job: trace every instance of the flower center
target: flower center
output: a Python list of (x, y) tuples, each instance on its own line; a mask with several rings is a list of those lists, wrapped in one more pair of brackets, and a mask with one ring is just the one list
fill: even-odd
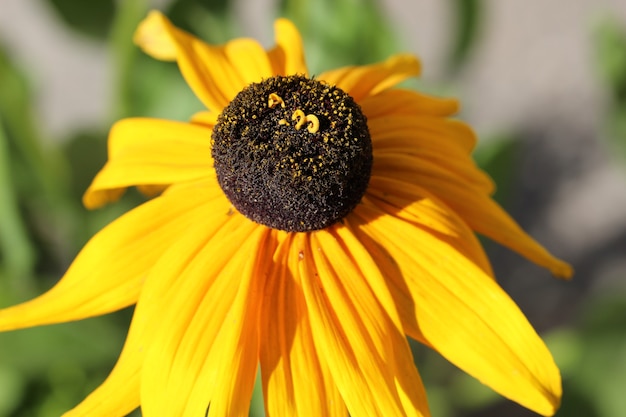
[(213, 131), (212, 154), (219, 184), (227, 197), (237, 210), (250, 219), (271, 228), (292, 232), (301, 232), (322, 229), (342, 219), (359, 203), (368, 185), (372, 164), (372, 147), (366, 119), (357, 103), (341, 89), (301, 76), (276, 76), (245, 87), (222, 112)]

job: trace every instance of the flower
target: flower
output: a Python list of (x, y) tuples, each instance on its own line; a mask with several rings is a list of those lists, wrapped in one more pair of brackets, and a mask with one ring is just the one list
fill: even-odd
[(84, 195), (84, 204), (92, 209), (117, 200), (130, 185), (159, 195), (112, 222), (89, 241), (57, 285), (37, 299), (0, 311), (0, 330), (77, 320), (137, 304), (128, 336), (116, 366), (102, 385), (65, 416), (123, 416), (140, 405), (144, 416), (246, 416), (259, 365), (268, 416), (371, 416), (429, 416), (428, 404), (405, 334), (425, 344), (502, 395), (542, 415), (552, 415), (560, 402), (561, 380), (550, 353), (516, 305), (497, 284), (475, 232), (489, 237), (564, 278), (573, 272), (534, 241), (491, 199), (492, 181), (474, 165), (470, 155), (477, 139), (467, 125), (449, 118), (457, 109), (457, 102), (394, 88), (399, 82), (419, 74), (419, 62), (411, 55), (398, 55), (375, 65), (340, 68), (309, 78), (299, 33), (287, 19), (276, 21), (276, 46), (266, 52), (254, 39), (236, 39), (222, 46), (209, 45), (175, 27), (159, 12), (152, 12), (140, 25), (134, 39), (144, 51), (158, 59), (177, 62), (185, 80), (208, 109), (193, 116), (189, 123), (143, 118), (124, 119), (109, 132), (109, 159)]

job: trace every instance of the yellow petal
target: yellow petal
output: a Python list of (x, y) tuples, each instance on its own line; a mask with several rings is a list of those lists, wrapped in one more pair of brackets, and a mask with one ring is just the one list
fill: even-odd
[(325, 72), (319, 75), (319, 79), (340, 88), (350, 95), (358, 102), (368, 96), (374, 95), (394, 86), (403, 81), (411, 77), (419, 75), (420, 71), (420, 65), (419, 61), (415, 56), (407, 54), (402, 54), (393, 56), (385, 61), (380, 63), (364, 66), (351, 66)]
[(120, 120), (111, 129), (108, 148), (109, 160), (93, 181), (83, 198), (83, 202), (87, 208), (96, 208), (115, 200), (121, 195), (126, 187), (136, 185), (162, 186), (185, 181), (190, 181), (214, 176), (213, 162), (210, 149), (211, 131), (204, 127), (186, 123), (154, 119), (137, 118)]
[(459, 108), (458, 100), (454, 99), (430, 96), (410, 90), (396, 89), (389, 89), (372, 96), (368, 96), (358, 103), (369, 120), (380, 117), (399, 115), (408, 115), (413, 117), (420, 116), (437, 116), (442, 117), (449, 116), (457, 112)]
[(176, 60), (183, 76), (198, 98), (212, 111), (220, 112), (235, 96), (239, 92), (251, 82), (259, 81), (272, 75), (271, 68), (267, 54), (255, 40), (239, 39), (228, 43), (222, 47), (209, 45), (197, 38), (177, 28), (161, 13), (154, 11), (140, 24), (135, 34), (134, 40), (145, 52), (158, 59)]
[[(385, 256), (375, 259), (383, 265), (408, 335), (425, 340), (450, 361), (499, 393), (542, 415), (552, 415), (558, 406), (561, 394), (560, 374), (548, 350), (515, 304), (493, 280), (451, 246), (429, 233), (406, 222), (360, 205), (348, 219), (352, 228), (366, 247), (380, 246)], [(394, 260), (396, 272), (391, 271), (390, 259)]]
[(573, 272), (570, 265), (552, 256), (549, 252), (522, 230), (512, 218), (494, 201), (482, 190), (462, 177), (443, 169), (435, 164), (426, 164), (423, 159), (418, 165), (418, 161), (409, 155), (391, 154), (384, 153), (375, 155), (373, 173), (378, 176), (397, 179), (419, 185), (438, 197), (450, 207), (475, 231), (486, 236), (526, 257), (533, 262), (550, 270), (553, 275), (563, 278), (570, 278)]
[(442, 199), (447, 200), (447, 204), (457, 212), (469, 225), (475, 231), (517, 252), (538, 265), (548, 269), (555, 277), (569, 279), (573, 274), (573, 268), (567, 263), (555, 257), (525, 232), (507, 212), (497, 203), (487, 196), (478, 194), (459, 188), (454, 184), (441, 185), (437, 179), (433, 179), (433, 186), (441, 189)]
[(211, 129), (216, 125), (219, 115), (220, 114), (213, 111), (208, 110), (206, 111), (201, 111), (194, 114), (191, 119), (191, 123), (198, 124)]
[(412, 223), (435, 234), (441, 239), (447, 242), (460, 252), (469, 258), (487, 274), (493, 276), (490, 263), (480, 243), (474, 233), (463, 220), (458, 217), (455, 213), (436, 197), (420, 187), (409, 183), (393, 179), (378, 177), (372, 177), (363, 204), (372, 204), (379, 210)]
[(231, 64), (237, 71), (244, 84), (237, 92), (237, 93), (246, 86), (254, 82), (258, 82), (273, 75), (269, 60), (266, 52), (258, 42), (253, 39), (234, 39), (224, 46), (226, 56)]
[(476, 141), (474, 133), (466, 124), (456, 121), (430, 117), (388, 116), (367, 120), (373, 144), (376, 161), (381, 154), (389, 154), (383, 160), (394, 160), (395, 155), (399, 155), (398, 160), (400, 164), (408, 166), (409, 171), (405, 173), (397, 168), (396, 173), (406, 176), (410, 176), (409, 172), (414, 171), (434, 173), (441, 172), (444, 177), (452, 176), (472, 185), (485, 194), (491, 194), (494, 190), (494, 183), (488, 175), (478, 168), (470, 155)]
[(216, 233), (170, 288), (169, 294), (158, 301), (162, 310), (153, 317), (148, 326), (155, 327), (155, 337), (148, 347), (141, 380), (141, 394), (142, 412), (147, 416), (205, 415), (210, 402), (209, 415), (247, 415), (258, 359), (258, 334), (257, 317), (260, 310), (261, 291), (267, 271), (264, 263), (272, 260), (255, 254), (274, 253), (268, 238), (269, 229), (258, 225), (237, 214), (233, 214), (233, 219)]
[(468, 125), (456, 120), (442, 118), (438, 117), (394, 114), (381, 117), (372, 117), (365, 113), (368, 118), (368, 126), (375, 147), (387, 148), (401, 144), (410, 149), (418, 149), (422, 147), (441, 149), (445, 156), (445, 149), (450, 149), (456, 153), (460, 151), (469, 155), (473, 150), (477, 141), (476, 135)]
[[(365, 261), (364, 270), (351, 259), (354, 241), (350, 241), (349, 249), (344, 242), (338, 242), (339, 236), (324, 230), (307, 235), (298, 235), (294, 248), (300, 258), (298, 274), (310, 316), (311, 327), (316, 349), (321, 358), (326, 362), (351, 415), (370, 415), (374, 416), (405, 415), (421, 416), (428, 415), (426, 400), (405, 338), (384, 310), (363, 277), (365, 273), (378, 274), (377, 270), (369, 270), (372, 263), (365, 260), (363, 251), (359, 251), (358, 262)], [(407, 373), (403, 375), (397, 374), (400, 369)], [(404, 385), (410, 380), (411, 386)]]
[(292, 22), (286, 19), (276, 19), (274, 26), (275, 30), (276, 46), (268, 52), (273, 68), (274, 75), (291, 75), (300, 74), (308, 76), (308, 72), (305, 59), (304, 49), (300, 33)]
[(201, 190), (169, 194), (148, 202), (117, 219), (94, 236), (78, 255), (64, 276), (52, 289), (35, 299), (0, 311), (0, 330), (8, 330), (46, 324), (77, 320), (108, 313), (128, 306), (136, 302), (146, 275), (154, 263), (169, 246), (196, 221), (206, 218), (207, 203), (216, 198), (225, 199), (219, 194), (211, 195)]
[(447, 203), (446, 199), (428, 186), (423, 182), (423, 178), (432, 178), (438, 181), (459, 184), (475, 193), (487, 196), (492, 192), (494, 185), (490, 178), (476, 167), (473, 161), (467, 156), (449, 153), (449, 159), (445, 159), (446, 155), (442, 155), (438, 152), (431, 152), (427, 150), (419, 150), (414, 152), (382, 151), (375, 150), (374, 155), (373, 175), (392, 178), (413, 183), (427, 189)]
[(167, 185), (158, 185), (151, 184), (147, 185), (138, 185), (137, 188), (139, 191), (147, 197), (154, 197), (160, 194), (167, 189)]
[[(189, 225), (171, 240), (171, 246), (160, 256), (146, 276), (133, 317), (127, 339), (120, 356), (112, 372), (104, 382), (82, 402), (73, 409), (67, 412), (63, 417), (91, 416), (95, 415), (110, 416), (119, 416), (126, 415), (140, 404), (140, 374), (145, 356), (146, 348), (154, 337), (157, 327), (146, 325), (152, 317), (158, 315), (163, 305), (157, 301), (165, 299), (170, 292), (172, 286), (181, 276), (187, 266), (215, 233), (223, 227), (232, 217), (228, 214), (230, 203), (221, 197), (199, 206), (196, 214), (189, 218), (192, 227)], [(167, 193), (179, 192), (173, 188)], [(179, 194), (178, 198), (185, 198), (185, 195)], [(186, 191), (197, 193), (192, 188)], [(211, 217), (207, 217), (207, 213), (211, 213)]]
[(178, 53), (175, 37), (171, 33), (172, 31), (169, 22), (159, 11), (151, 11), (145, 19), (138, 25), (133, 38), (135, 44), (139, 45), (145, 53), (157, 59), (167, 61), (172, 61), (176, 60)]
[(297, 271), (298, 253), (290, 249), (293, 235), (287, 233), (277, 252), (264, 293), (264, 303), (260, 322), (262, 342), (260, 352), (260, 361), (266, 412), (267, 416), (321, 416), (336, 417), (347, 416), (347, 410), (330, 374), (325, 362), (320, 362), (315, 348), (306, 306), (302, 290), (296, 283), (287, 266), (291, 263), (291, 270)]
[[(393, 356), (386, 361), (388, 366), (392, 368), (396, 381), (396, 388), (403, 404), (405, 415), (430, 416), (426, 394), (420, 377), (415, 367), (411, 352), (405, 338), (401, 319), (395, 306), (395, 301), (389, 289), (386, 279), (367, 250), (361, 243), (349, 227), (335, 226), (331, 231), (333, 240), (326, 247), (339, 244), (346, 253), (348, 252), (358, 270), (373, 293), (382, 308), (398, 331), (390, 333)], [(358, 297), (367, 293), (365, 289), (359, 285), (359, 281), (343, 279), (347, 289), (353, 285), (351, 297)], [(330, 235), (320, 235), (320, 242), (325, 237), (330, 239)], [(331, 253), (340, 253), (340, 251), (331, 249)], [(361, 315), (365, 314), (364, 310)]]

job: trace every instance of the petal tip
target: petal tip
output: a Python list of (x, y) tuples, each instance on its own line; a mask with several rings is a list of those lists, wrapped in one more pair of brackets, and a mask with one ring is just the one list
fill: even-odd
[(125, 189), (121, 188), (104, 190), (100, 189), (93, 189), (90, 187), (84, 194), (82, 198), (82, 202), (85, 207), (90, 210), (97, 209), (102, 207), (109, 203), (115, 202), (119, 200), (124, 193)]
[(134, 43), (140, 47), (144, 52), (153, 57), (160, 60), (169, 61), (175, 60), (177, 55), (177, 50), (175, 42), (173, 41), (168, 19), (160, 12), (156, 10), (152, 10), (148, 14), (146, 18), (139, 24), (134, 34), (133, 39)]
[(297, 31), (297, 29), (294, 23), (289, 19), (282, 17), (275, 19), (274, 24), (275, 30), (278, 31), (281, 29), (287, 29), (295, 31)]
[(291, 20), (284, 18), (277, 18), (274, 23), (275, 38), (276, 44), (276, 49), (282, 57), (280, 61), (278, 72), (283, 75), (302, 74), (308, 75), (308, 71), (306, 63), (302, 37), (297, 27)]
[(387, 66), (395, 69), (396, 71), (404, 73), (411, 76), (419, 76), (421, 72), (421, 61), (415, 55), (408, 53), (394, 55), (387, 59), (386, 62)]
[(565, 262), (558, 260), (555, 265), (550, 268), (551, 273), (556, 277), (561, 279), (570, 280), (574, 274), (574, 270), (572, 266)]

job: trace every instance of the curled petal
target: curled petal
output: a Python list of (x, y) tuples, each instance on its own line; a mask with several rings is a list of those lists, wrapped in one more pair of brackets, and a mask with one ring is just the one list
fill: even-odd
[(377, 94), (369, 96), (360, 101), (359, 104), (369, 120), (381, 117), (389, 116), (406, 115), (414, 117), (427, 116), (437, 116), (441, 117), (450, 116), (457, 112), (459, 108), (459, 102), (455, 99), (434, 97), (410, 90), (398, 89), (388, 89)]
[(340, 88), (350, 95), (358, 102), (368, 96), (375, 95), (398, 84), (407, 79), (419, 75), (420, 71), (420, 65), (419, 61), (415, 56), (407, 54), (395, 55), (383, 62), (365, 66), (351, 66), (325, 72), (319, 75), (319, 79)]
[(176, 42), (176, 37), (172, 34), (175, 30), (167, 18), (157, 11), (151, 11), (145, 19), (138, 25), (133, 38), (135, 44), (139, 45), (144, 52), (156, 59), (167, 61), (175, 61), (178, 56), (178, 48)]
[(238, 39), (230, 42), (223, 46), (212, 46), (177, 28), (160, 12), (152, 11), (140, 25), (135, 33), (134, 40), (146, 53), (158, 59), (176, 60), (185, 79), (198, 98), (211, 110), (219, 112), (234, 98), (236, 94), (250, 83), (273, 75), (268, 55), (257, 41), (250, 39)]
[(276, 45), (273, 49), (269, 51), (270, 60), (272, 64), (274, 74), (281, 75), (294, 75), (298, 74), (308, 76), (308, 70), (306, 64), (303, 45), (301, 36), (294, 24), (290, 21), (286, 19), (277, 19), (274, 26), (275, 30)]
[(444, 158), (448, 152), (444, 149), (449, 149), (456, 154), (460, 152), (468, 157), (475, 147), (477, 140), (476, 136), (472, 129), (466, 124), (457, 120), (447, 119), (439, 117), (394, 114), (381, 117), (368, 118), (368, 125), (376, 150), (389, 149), (402, 145), (402, 152), (409, 152), (419, 150), (423, 147), (439, 150)]
[(279, 19), (275, 22), (276, 46), (266, 52), (257, 41), (250, 39), (237, 39), (229, 42), (222, 46), (212, 46), (173, 26), (169, 20), (159, 12), (153, 11), (140, 25), (135, 34), (134, 40), (145, 52), (157, 59), (177, 61), (183, 75), (189, 85), (200, 100), (211, 110), (218, 113), (233, 99), (238, 92), (251, 83), (276, 75), (308, 74), (301, 37), (294, 25), (286, 19)]
[(216, 124), (218, 119), (219, 113), (214, 112), (209, 110), (210, 111), (201, 111), (194, 114), (191, 119), (191, 123), (202, 125), (212, 130)]
[[(478, 170), (473, 161), (465, 156), (450, 152), (450, 157), (446, 162), (441, 154), (427, 150), (418, 150), (420, 151), (402, 153), (395, 151), (386, 152), (382, 151), (374, 153), (374, 163), (372, 171), (373, 175), (390, 178), (411, 183), (424, 188), (448, 204), (448, 200), (439, 193), (439, 189), (428, 186), (436, 181), (454, 184), (467, 189), (471, 193), (482, 195), (488, 198), (494, 186), (490, 178), (482, 172)], [(432, 179), (428, 182), (425, 178)]]

